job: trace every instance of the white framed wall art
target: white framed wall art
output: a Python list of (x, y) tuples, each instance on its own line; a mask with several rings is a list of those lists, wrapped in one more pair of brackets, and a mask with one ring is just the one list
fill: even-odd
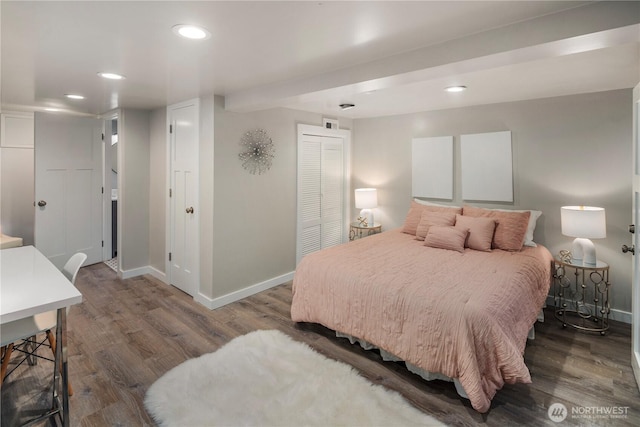
[(413, 138), (412, 142), (412, 197), (420, 197), (453, 200), (453, 136), (443, 136), (441, 137)]
[(462, 200), (472, 201), (513, 202), (513, 177), (512, 154), (512, 140), (510, 131), (461, 135), (460, 139), (461, 159)]

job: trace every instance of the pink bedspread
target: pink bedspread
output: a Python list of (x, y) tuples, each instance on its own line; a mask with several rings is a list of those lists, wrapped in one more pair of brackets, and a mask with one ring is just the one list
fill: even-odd
[(530, 383), (531, 379), (523, 357), (528, 331), (535, 322), (550, 287), (552, 257), (548, 250), (540, 245), (536, 248), (526, 247), (520, 252), (493, 251), (483, 252), (467, 249), (463, 253), (426, 247), (413, 236), (393, 230), (307, 255), (300, 263), (294, 275), (291, 314), (293, 321), (319, 323), (331, 329), (363, 339), (423, 369), (459, 379), (475, 409), (480, 412), (488, 412), (493, 395), (506, 383)]

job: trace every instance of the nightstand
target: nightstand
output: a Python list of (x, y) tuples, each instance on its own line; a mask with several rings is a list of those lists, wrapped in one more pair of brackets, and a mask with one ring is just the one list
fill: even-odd
[(357, 222), (350, 223), (349, 240), (351, 241), (382, 232), (381, 231), (381, 224), (375, 223), (371, 226), (365, 226)]
[[(563, 327), (570, 326), (582, 331), (599, 332), (603, 336), (609, 327), (608, 323), (610, 310), (609, 291), (610, 286), (609, 279), (609, 264), (598, 260), (595, 265), (586, 265), (572, 261), (565, 261), (554, 259), (554, 287), (555, 317), (562, 322)], [(574, 276), (573, 281), (570, 275)]]

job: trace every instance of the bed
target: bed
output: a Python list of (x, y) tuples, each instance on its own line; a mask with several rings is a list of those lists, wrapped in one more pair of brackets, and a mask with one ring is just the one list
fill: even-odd
[[(294, 277), (291, 316), (294, 321), (318, 323), (339, 333), (378, 348), (438, 378), (456, 378), (476, 411), (489, 411), (492, 397), (506, 383), (530, 383), (531, 379), (523, 357), (527, 337), (546, 299), (551, 281), (551, 253), (541, 245), (525, 245), (531, 226), (531, 212), (515, 221), (508, 219), (512, 213), (471, 207), (455, 208), (424, 207), (413, 202), (403, 227), (326, 249), (307, 255), (299, 264)], [(493, 224), (487, 249), (487, 237), (490, 227), (479, 228), (476, 223)], [(508, 247), (504, 239), (510, 240), (511, 249), (502, 249), (496, 246)], [(476, 241), (483, 232), (485, 236), (481, 245)]]

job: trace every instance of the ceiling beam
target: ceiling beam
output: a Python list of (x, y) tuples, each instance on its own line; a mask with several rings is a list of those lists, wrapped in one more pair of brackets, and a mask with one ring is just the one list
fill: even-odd
[(322, 74), (225, 94), (225, 109), (237, 112), (247, 112), (282, 106), (335, 91), (354, 94), (383, 89), (441, 77), (451, 74), (464, 73), (552, 57), (572, 54), (630, 43), (638, 42), (640, 31), (640, 2), (598, 2), (456, 39)]

